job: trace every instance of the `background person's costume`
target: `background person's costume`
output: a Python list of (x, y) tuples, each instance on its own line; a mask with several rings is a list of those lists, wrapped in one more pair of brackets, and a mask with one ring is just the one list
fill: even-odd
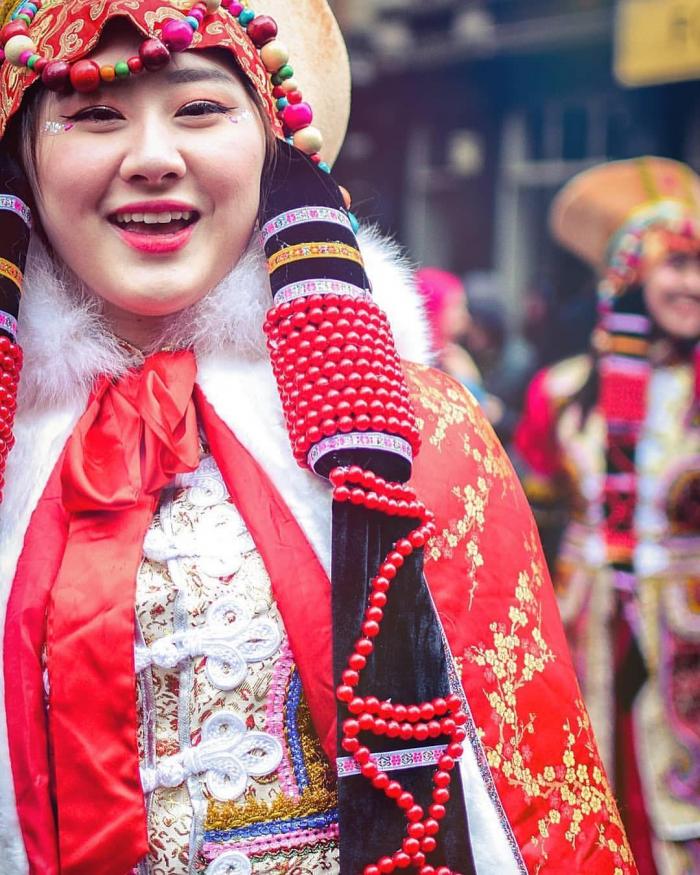
[(524, 484), (536, 507), (551, 508), (558, 501), (568, 503), (571, 517), (560, 547), (555, 578), (561, 611), (600, 749), (617, 794), (640, 872), (680, 875), (700, 868), (700, 769), (698, 573), (700, 562), (700, 424), (698, 420), (698, 357), (694, 343), (674, 344), (652, 325), (643, 300), (643, 282), (649, 268), (673, 253), (697, 253), (700, 249), (700, 181), (688, 167), (667, 159), (648, 158), (600, 166), (572, 180), (554, 203), (552, 224), (555, 237), (602, 273), (600, 326), (594, 340), (597, 356), (572, 358), (539, 373), (530, 387), (525, 414), (516, 435), (517, 450), (527, 466)]
[[(34, 73), (83, 88), (139, 72), (139, 57), (99, 69), (82, 61), (108, 18), (125, 15), (144, 35), (155, 29), (174, 48), (223, 46), (230, 49), (271, 114), (271, 122), (310, 158), (282, 145), (261, 234), (235, 269), (192, 313), (175, 318), (167, 340), (179, 349), (137, 360), (107, 332), (75, 282), (36, 245), (28, 266), (19, 337), (26, 354), (0, 524), (3, 600), (7, 605), (3, 654), (9, 762), (0, 796), (3, 863), (9, 873), (61, 873), (190, 872), (363, 871), (369, 875), (409, 867), (422, 872), (635, 871), (577, 691), (529, 511), (501, 449), (468, 397), (444, 377), (416, 364), (399, 368), (385, 317), (370, 298), (368, 278), (340, 192), (324, 173), (308, 109), (294, 110), (292, 71), (269, 23), (237, 3), (195, 5), (186, 18), (156, 1), (25, 5), (9, 31), (0, 79), (3, 121), (16, 110)], [(303, 54), (328, 92), (326, 69), (345, 62), (332, 19), (323, 3), (293, 4), (275, 10), (284, 29), (304, 34)], [(382, 256), (368, 273), (377, 297), (407, 325), (406, 355), (420, 355), (421, 333), (405, 312), (411, 293)], [(401, 483), (386, 484), (378, 469), (400, 482), (418, 441), (418, 422), (424, 446), (412, 477), (420, 502)], [(152, 36), (140, 62), (147, 67), (164, 54)], [(274, 375), (261, 332), (271, 296), (265, 256), (276, 301), (265, 322)], [(430, 593), (422, 578), (422, 547), (434, 530), (426, 555)], [(334, 491), (303, 466), (331, 473)], [(15, 359), (6, 366), (14, 388)], [(421, 501), (435, 508), (434, 524)], [(328, 104), (337, 114), (339, 91)]]

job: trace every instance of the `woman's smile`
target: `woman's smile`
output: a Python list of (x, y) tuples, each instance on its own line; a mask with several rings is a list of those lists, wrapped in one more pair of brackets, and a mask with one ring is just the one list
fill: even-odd
[(172, 201), (146, 201), (126, 205), (111, 213), (107, 219), (126, 245), (140, 252), (153, 255), (168, 255), (185, 247), (191, 240), (201, 216), (200, 212), (191, 204)]

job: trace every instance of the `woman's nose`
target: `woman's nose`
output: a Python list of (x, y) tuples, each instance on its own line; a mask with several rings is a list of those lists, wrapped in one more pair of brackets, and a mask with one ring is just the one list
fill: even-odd
[(149, 119), (132, 129), (127, 152), (123, 158), (120, 170), (121, 178), (129, 182), (140, 182), (155, 186), (182, 178), (186, 172), (186, 163), (177, 145), (175, 133), (157, 119)]

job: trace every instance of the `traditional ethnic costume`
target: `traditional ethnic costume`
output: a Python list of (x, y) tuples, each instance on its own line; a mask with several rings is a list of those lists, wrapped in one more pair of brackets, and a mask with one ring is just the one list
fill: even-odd
[(615, 787), (640, 873), (684, 875), (700, 871), (700, 718), (698, 692), (700, 673), (700, 615), (698, 611), (698, 570), (700, 566), (700, 453), (698, 348), (695, 343), (672, 342), (650, 320), (642, 294), (647, 270), (673, 253), (697, 253), (700, 249), (700, 181), (688, 167), (665, 159), (645, 158), (600, 166), (575, 178), (554, 201), (552, 228), (557, 239), (601, 272), (601, 318), (593, 343), (597, 353), (564, 361), (538, 374), (531, 385), (515, 443), (524, 467), (525, 486), (537, 509), (547, 514), (564, 501), (571, 515), (559, 549), (555, 578), (560, 608), (597, 740)]
[[(313, 111), (335, 154), (347, 114), (347, 58), (326, 3), (263, 3), (255, 12), (239, 3), (208, 0), (181, 11), (159, 0), (21, 3), (2, 32), (5, 60), (0, 70), (2, 129), (37, 76), (46, 87), (85, 89), (160, 68), (176, 50), (224, 47), (255, 88), (281, 140), (258, 231), (230, 275), (190, 312), (174, 317), (165, 349), (145, 357), (115, 341), (77, 280), (33, 239), (25, 266), (23, 245), (29, 218), (17, 171), (5, 168), (6, 195), (0, 201), (9, 249), (3, 252), (0, 423), (6, 484), (0, 518), (0, 573), (4, 626), (0, 848), (3, 875), (79, 875), (363, 872), (368, 875), (407, 869), (423, 873), (635, 873), (635, 868), (582, 705), (529, 508), (500, 446), (465, 390), (421, 363), (426, 344), (411, 282), (392, 249), (355, 235), (355, 222), (320, 153), (321, 139), (306, 98), (318, 89)], [(99, 67), (87, 57), (107, 21), (122, 15), (145, 37), (138, 56)], [(17, 294), (25, 267), (24, 292), (17, 329)], [(293, 40), (295, 77), (282, 38)]]

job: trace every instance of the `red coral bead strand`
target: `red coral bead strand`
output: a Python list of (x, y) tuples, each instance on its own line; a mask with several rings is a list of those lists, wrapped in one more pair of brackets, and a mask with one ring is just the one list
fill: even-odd
[[(390, 482), (358, 466), (336, 468), (330, 474), (330, 481), (334, 488), (334, 500), (417, 520), (420, 524), (406, 536), (396, 541), (370, 584), (370, 591), (362, 625), (362, 636), (356, 641), (336, 692), (337, 699), (347, 708), (350, 715), (343, 723), (341, 746), (356, 761), (362, 775), (402, 810), (407, 822), (406, 835), (399, 850), (365, 867), (363, 875), (413, 868), (422, 873), (452, 872), (446, 867), (435, 868), (426, 863), (427, 856), (437, 848), (437, 838), (450, 796), (451, 774), (462, 751), (462, 742), (466, 735), (463, 726), (467, 719), (460, 696), (454, 694), (418, 704), (404, 705), (372, 696), (360, 697), (354, 693), (373, 647), (373, 639), (380, 634), (384, 608), (398, 571), (410, 555), (425, 544), (436, 531), (433, 516), (417, 498), (412, 489), (404, 484)], [(358, 739), (362, 732), (421, 742), (443, 736), (449, 739), (445, 752), (440, 758), (433, 776), (432, 800), (427, 815), (411, 794), (372, 761), (370, 749)]]
[(0, 334), (0, 501), (2, 500), (4, 485), (4, 474), (7, 457), (14, 443), (12, 428), (14, 423), (19, 375), (22, 364), (22, 349), (8, 337)]

